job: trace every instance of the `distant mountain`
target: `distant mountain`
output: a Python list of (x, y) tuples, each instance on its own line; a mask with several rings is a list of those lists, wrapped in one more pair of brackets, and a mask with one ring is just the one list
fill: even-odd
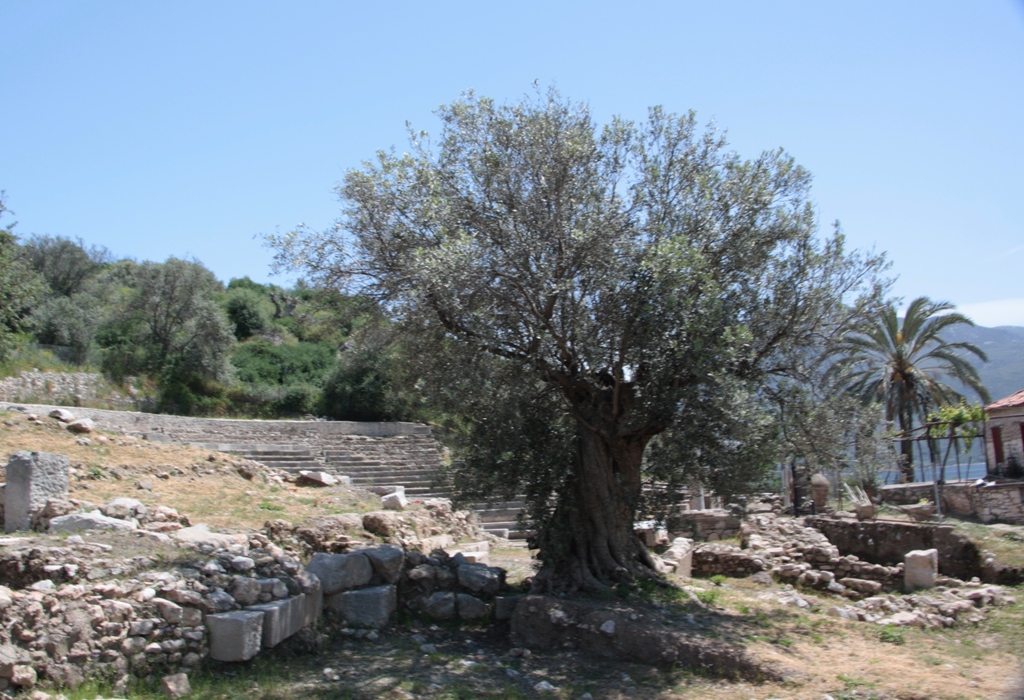
[[(942, 333), (942, 338), (948, 342), (970, 342), (976, 345), (988, 355), (989, 361), (985, 363), (978, 361), (974, 363), (984, 384), (989, 391), (994, 401), (1024, 389), (1024, 327), (1012, 326), (1002, 326), (991, 328), (978, 326), (974, 327), (956, 326)], [(978, 400), (973, 396), (968, 396), (969, 400)]]

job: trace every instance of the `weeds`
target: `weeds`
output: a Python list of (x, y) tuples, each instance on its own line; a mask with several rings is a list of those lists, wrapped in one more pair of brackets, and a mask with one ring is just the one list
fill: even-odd
[(897, 645), (901, 645), (905, 644), (905, 638), (902, 630), (893, 625), (885, 625), (879, 632), (879, 639), (883, 642)]

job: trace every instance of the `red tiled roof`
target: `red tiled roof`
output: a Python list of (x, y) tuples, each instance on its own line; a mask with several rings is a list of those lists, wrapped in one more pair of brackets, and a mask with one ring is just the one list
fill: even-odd
[(1024, 406), (1024, 389), (1009, 396), (994, 402), (986, 406), (986, 410), (1016, 407)]

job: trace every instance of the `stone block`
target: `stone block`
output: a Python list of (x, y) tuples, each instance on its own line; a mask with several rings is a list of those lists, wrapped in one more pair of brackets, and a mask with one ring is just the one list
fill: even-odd
[(96, 530), (128, 531), (137, 529), (136, 522), (104, 516), (98, 509), (87, 513), (73, 513), (52, 518), (49, 522), (48, 529), (50, 533), (73, 532), (82, 532)]
[(262, 612), (264, 616), (262, 630), (262, 647), (271, 648), (293, 635), (305, 626), (307, 607), (305, 594), (300, 594), (295, 597), (263, 604), (250, 606), (246, 610)]
[(389, 545), (369, 548), (358, 551), (369, 559), (374, 572), (383, 580), (388, 583), (396, 583), (401, 576), (404, 562), (404, 552), (400, 547)]
[(322, 586), (318, 585), (304, 593), (305, 597), (304, 608), (304, 625), (307, 626), (314, 624), (319, 618), (323, 608), (323, 590)]
[(9, 459), (6, 472), (7, 478), (4, 501), (5, 530), (9, 532), (28, 529), (31, 524), (31, 515), (38, 509), (43, 507), (48, 499), (68, 500), (68, 484), (69, 462), (67, 456), (50, 453), (20, 451), (12, 454)]
[(192, 692), (187, 674), (183, 673), (174, 674), (166, 676), (161, 679), (161, 689), (165, 696), (172, 699), (184, 698)]
[(425, 615), (432, 619), (439, 620), (449, 620), (454, 618), (455, 614), (455, 594), (450, 592), (435, 592), (424, 600), (422, 604), (422, 609)]
[(467, 564), (458, 567), (457, 572), (458, 584), (473, 592), (489, 595), (496, 594), (502, 585), (504, 578), (504, 571), (496, 567), (491, 567), (481, 564)]
[(478, 598), (468, 594), (460, 593), (456, 595), (456, 605), (459, 618), (466, 620), (477, 620), (486, 618), (490, 616), (493, 607)]
[(357, 590), (340, 592), (326, 597), (323, 605), (337, 614), (349, 625), (371, 628), (381, 628), (387, 625), (397, 606), (397, 591), (395, 586), (390, 584)]
[(495, 618), (498, 620), (506, 620), (511, 619), (520, 600), (526, 596), (520, 595), (515, 595), (513, 596), (497, 596), (494, 601), (495, 605)]
[(930, 588), (934, 586), (938, 570), (938, 552), (936, 548), (926, 550), (913, 550), (906, 553), (904, 560), (905, 565), (904, 572), (904, 588), (908, 592), (924, 588)]
[(695, 548), (693, 540), (683, 537), (676, 537), (672, 542), (671, 546), (662, 555), (662, 559), (675, 563), (677, 575), (684, 578), (692, 578), (693, 553)]
[(404, 493), (400, 492), (397, 492), (382, 496), (382, 505), (384, 509), (389, 510), (403, 511), (408, 505), (408, 501)]
[(232, 662), (249, 660), (260, 651), (262, 643), (264, 613), (260, 611), (244, 610), (206, 616), (206, 623), (209, 631), (210, 657), (218, 661)]
[(340, 591), (353, 589), (367, 585), (372, 577), (372, 567), (369, 558), (361, 553), (339, 554), (329, 554), (320, 552), (315, 554), (306, 568), (320, 579), (322, 589), (325, 596), (331, 595)]

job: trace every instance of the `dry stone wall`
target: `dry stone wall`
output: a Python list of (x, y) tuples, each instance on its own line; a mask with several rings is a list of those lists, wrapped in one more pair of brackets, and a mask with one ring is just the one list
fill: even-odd
[(91, 373), (68, 373), (24, 371), (15, 377), (10, 377), (0, 380), (0, 401), (27, 401), (78, 406), (99, 401), (117, 408), (132, 410), (137, 408), (136, 401), (130, 396), (123, 396), (108, 389), (102, 375)]
[[(1015, 481), (975, 486), (975, 482), (952, 482), (940, 487), (943, 513), (976, 518), (984, 522), (1024, 523), (1024, 482)], [(883, 502), (895, 505), (912, 505), (924, 500), (933, 502), (935, 494), (934, 484), (929, 482), (883, 486), (879, 491)]]

